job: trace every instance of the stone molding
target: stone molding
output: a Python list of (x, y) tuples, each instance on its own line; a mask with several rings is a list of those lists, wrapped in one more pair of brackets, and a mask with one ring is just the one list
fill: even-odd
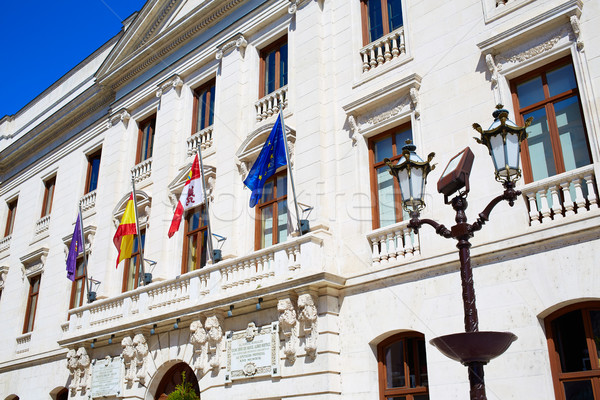
[(216, 51), (215, 58), (220, 61), (228, 51), (237, 48), (240, 52), (243, 58), (245, 54), (245, 49), (248, 43), (243, 34), (238, 32), (235, 36), (224, 43), (218, 46)]
[(42, 247), (24, 256), (20, 257), (20, 259), (22, 266), (22, 276), (23, 280), (26, 276), (29, 279), (34, 276), (43, 273), (44, 267), (49, 251), (48, 247)]
[(158, 89), (156, 91), (156, 97), (158, 98), (162, 97), (163, 94), (168, 91), (172, 88), (176, 90), (179, 96), (184, 82), (179, 75), (175, 75), (158, 85), (157, 84)]
[(112, 126), (116, 125), (120, 122), (122, 122), (126, 129), (131, 118), (131, 115), (127, 109), (124, 108), (120, 109), (120, 110), (110, 114), (110, 115), (107, 122), (107, 128), (111, 128)]
[(91, 387), (91, 360), (84, 347), (80, 347), (78, 350), (72, 349), (67, 352), (67, 367), (71, 377), (71, 381), (69, 388), (71, 392), (71, 396), (75, 395), (78, 390), (83, 396)]

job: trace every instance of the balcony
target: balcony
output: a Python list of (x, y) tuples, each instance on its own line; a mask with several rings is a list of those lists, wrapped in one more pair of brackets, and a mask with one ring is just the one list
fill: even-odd
[(46, 235), (47, 237), (47, 232), (49, 228), (51, 216), (50, 215), (46, 215), (36, 221), (35, 229), (35, 233), (36, 237), (42, 235), (46, 233), (45, 237)]
[(213, 127), (212, 125), (198, 132), (187, 139), (187, 157), (191, 156), (195, 154), (200, 145), (201, 150), (205, 150), (211, 147), (213, 143)]
[(84, 213), (94, 208), (96, 203), (96, 190), (94, 190), (84, 195), (80, 200), (81, 208)]
[(363, 73), (369, 72), (380, 66), (390, 62), (401, 55), (406, 53), (404, 27), (400, 27), (394, 31), (373, 42), (372, 42), (365, 46), (360, 51), (361, 58), (363, 61)]
[(298, 278), (323, 271), (323, 241), (327, 231), (317, 230), (306, 235), (292, 239), (265, 249), (258, 250), (248, 255), (224, 260), (218, 263), (165, 281), (153, 283), (108, 299), (98, 301), (69, 311), (70, 316), (68, 329), (64, 334), (63, 342), (79, 337), (98, 334), (104, 331), (109, 332), (134, 326), (148, 325), (152, 322), (201, 310), (204, 306), (208, 309), (229, 304), (232, 297), (241, 296), (256, 290), (267, 293), (275, 286), (286, 285), (293, 285)]
[(255, 103), (256, 113), (256, 121), (259, 122), (263, 121), (282, 110), (286, 109), (288, 105), (288, 86), (284, 86), (262, 98)]
[(397, 263), (404, 259), (409, 259), (414, 256), (420, 254), (419, 236), (413, 233), (411, 229), (407, 228), (409, 221), (403, 221), (396, 224), (377, 229), (367, 234), (367, 239), (372, 247), (372, 256), (373, 266), (377, 266)]
[(548, 224), (554, 221), (569, 217), (576, 214), (581, 214), (598, 209), (597, 191), (594, 183), (595, 179), (593, 165), (588, 165), (574, 170), (525, 185), (521, 190), (528, 207), (530, 225)]
[(140, 162), (131, 169), (131, 173), (136, 183), (138, 183), (151, 176), (151, 172), (152, 164), (152, 158), (149, 158), (144, 161)]
[(10, 247), (10, 243), (11, 241), (12, 235), (8, 235), (1, 239), (0, 240), (0, 258), (2, 258), (2, 253), (7, 252)]

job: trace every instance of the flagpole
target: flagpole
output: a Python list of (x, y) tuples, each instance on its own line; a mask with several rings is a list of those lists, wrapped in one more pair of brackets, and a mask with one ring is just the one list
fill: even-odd
[(297, 201), (293, 176), (291, 169), (291, 160), (287, 140), (287, 135), (282, 110), (280, 109), (280, 115), (283, 133), (283, 136), (285, 147), (287, 159), (287, 164), (288, 174), (290, 177), (291, 184), (297, 220), (297, 227), (300, 237), (302, 234), (299, 210)]
[(133, 202), (134, 200), (134, 213), (136, 224), (137, 238), (138, 248), (140, 253), (141, 271), (141, 277), (138, 277), (138, 284), (140, 280), (145, 286), (145, 268), (144, 261), (143, 248), (141, 238), (141, 231), (139, 226), (139, 222), (137, 214), (137, 202), (135, 184), (135, 178), (136, 177), (132, 176)]
[(204, 199), (204, 212), (206, 216), (207, 227), (208, 237), (207, 241), (208, 247), (209, 257), (212, 262), (213, 260), (212, 232), (211, 227), (209, 213), (208, 199), (206, 191), (206, 184), (201, 151), (201, 144), (199, 141), (197, 148), (197, 154), (199, 158), (200, 166), (200, 171), (202, 179), (202, 183)]
[(78, 215), (80, 223), (80, 232), (81, 236), (80, 238), (82, 245), (83, 249), (83, 267), (85, 283), (87, 291), (88, 301), (89, 304), (89, 294), (91, 290), (91, 284), (88, 277), (87, 266), (87, 258), (85, 246), (85, 242), (83, 222), (81, 204), (81, 200), (79, 200)]

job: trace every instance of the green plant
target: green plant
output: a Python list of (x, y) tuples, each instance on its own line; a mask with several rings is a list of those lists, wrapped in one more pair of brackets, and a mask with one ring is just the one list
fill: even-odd
[(185, 372), (182, 372), (182, 383), (176, 386), (175, 390), (167, 396), (167, 400), (200, 400), (200, 398), (193, 388), (192, 382), (186, 382), (185, 376)]

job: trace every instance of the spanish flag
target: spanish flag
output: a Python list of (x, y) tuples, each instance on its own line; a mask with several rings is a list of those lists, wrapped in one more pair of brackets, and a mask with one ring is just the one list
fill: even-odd
[(113, 242), (118, 251), (118, 256), (116, 264), (116, 268), (123, 259), (131, 258), (134, 240), (134, 237), (137, 233), (134, 207), (133, 194), (132, 192), (127, 203), (125, 211), (122, 217), (120, 225), (118, 227), (113, 239)]

